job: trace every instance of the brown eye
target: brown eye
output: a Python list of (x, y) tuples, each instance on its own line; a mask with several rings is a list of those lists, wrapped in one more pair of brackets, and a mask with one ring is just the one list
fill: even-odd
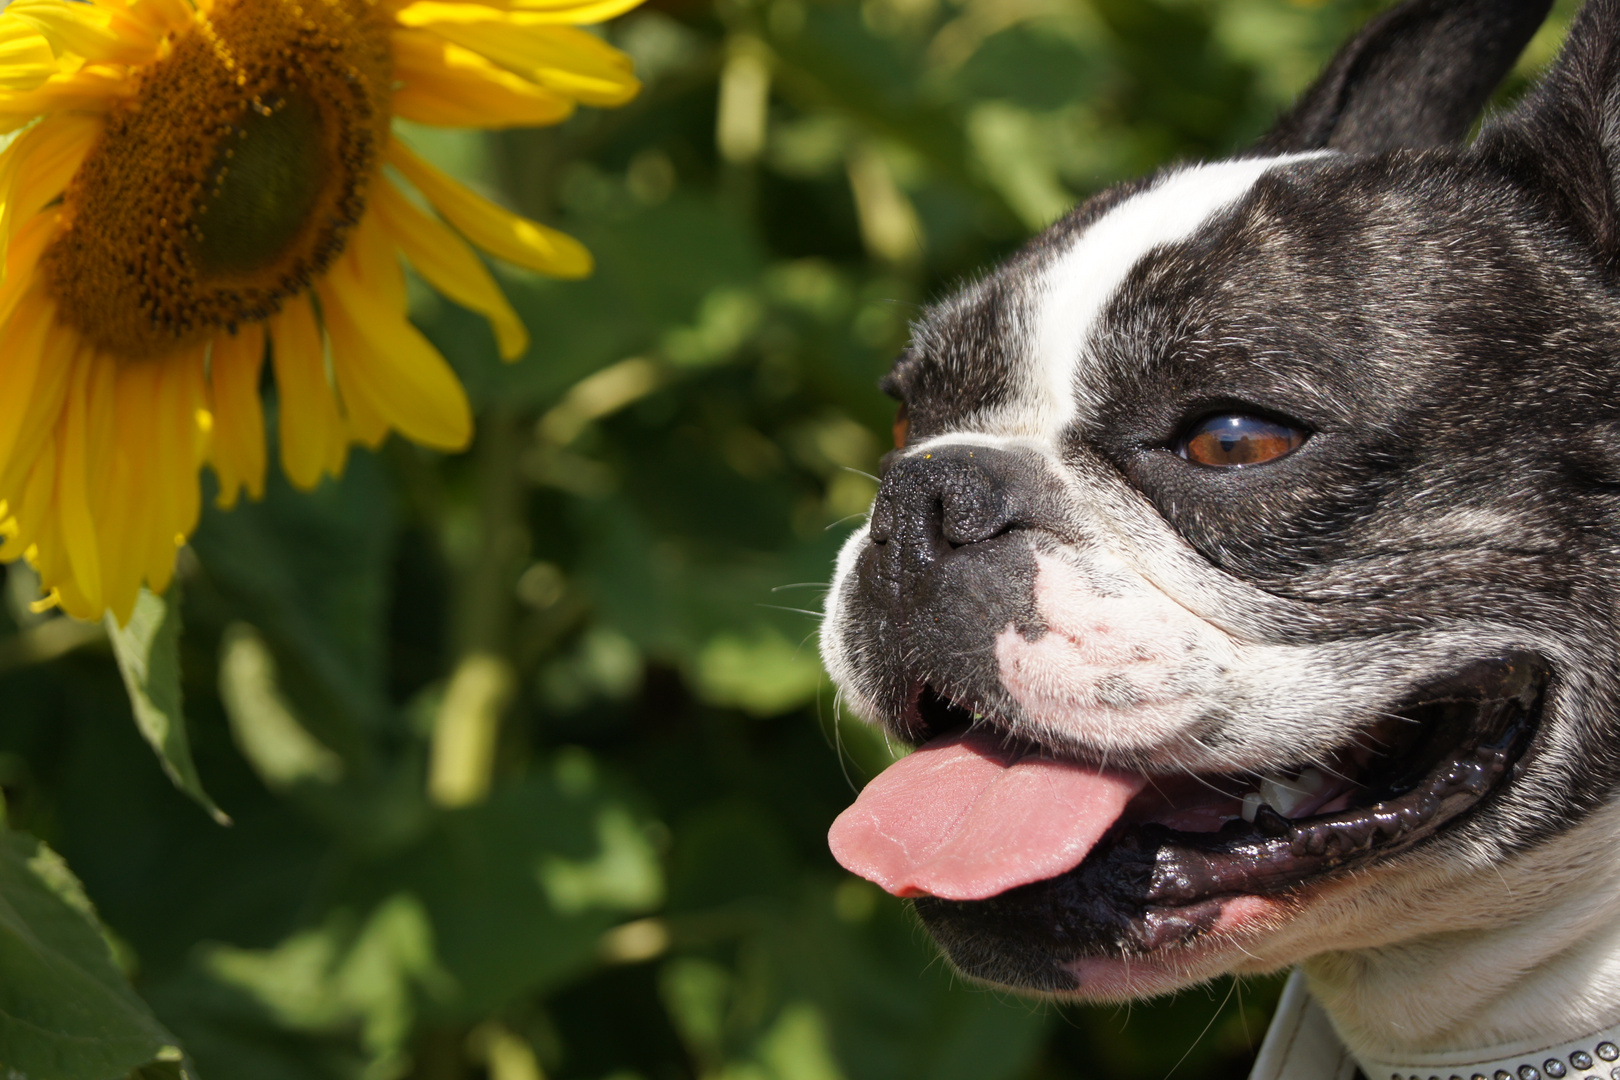
[(898, 407), (893, 426), (893, 438), (896, 449), (903, 449), (907, 442), (909, 423), (909, 414), (907, 404), (903, 402)]
[(1186, 460), (1202, 465), (1217, 467), (1239, 467), (1270, 462), (1295, 450), (1305, 441), (1306, 433), (1300, 429), (1254, 415), (1233, 413), (1211, 416), (1197, 422), (1182, 437), (1177, 447), (1178, 454)]

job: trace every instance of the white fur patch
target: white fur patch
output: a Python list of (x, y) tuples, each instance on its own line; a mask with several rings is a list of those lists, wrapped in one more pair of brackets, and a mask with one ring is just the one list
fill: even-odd
[(1035, 606), (1047, 624), (1047, 632), (1031, 642), (1010, 625), (995, 641), (1002, 685), (1039, 725), (1069, 742), (1111, 754), (1168, 745), (1187, 736), (1189, 726), (1202, 719), (1224, 669), (1236, 660), (1232, 643), (1209, 624), (1144, 583), (1082, 572), (1061, 559), (1036, 555)]
[(1087, 352), (1095, 324), (1134, 267), (1154, 249), (1189, 239), (1198, 229), (1243, 198), (1263, 175), (1278, 167), (1330, 153), (1321, 151), (1306, 154), (1240, 160), (1192, 167), (1168, 175), (1150, 189), (1127, 200), (1087, 228), (1047, 270), (1042, 281), (1027, 390), (1023, 400), (1010, 409), (1006, 430), (1055, 442), (1074, 419), (1084, 390), (1074, 377)]

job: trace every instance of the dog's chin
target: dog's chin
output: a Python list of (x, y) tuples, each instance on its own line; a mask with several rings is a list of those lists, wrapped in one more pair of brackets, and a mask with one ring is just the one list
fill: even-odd
[(918, 896), (917, 913), (957, 967), (972, 978), (1024, 990), (1105, 999), (1151, 995), (1242, 967), (1254, 945), (1334, 882), (1445, 838), (1483, 806), (1500, 797), (1536, 732), (1548, 666), (1535, 655), (1519, 653), (1475, 662), (1410, 694), (1406, 702), (1326, 763), (1278, 768), (1259, 783), (1252, 773), (1153, 778), (1079, 865), (1058, 876), (1025, 884), (985, 899), (955, 900)]
[(1268, 974), (1294, 961), (1292, 956), (1278, 960), (1267, 955), (1266, 938), (1290, 920), (1309, 901), (1306, 897), (1235, 896), (1222, 898), (1208, 911), (1204, 929), (1172, 945), (1153, 950), (1067, 957), (1055, 955), (1034, 961), (1028, 954), (1013, 952), (993, 958), (983, 953), (973, 953), (981, 962), (973, 970), (962, 965), (961, 948), (950, 945), (942, 927), (929, 919), (929, 928), (961, 971), (975, 980), (1057, 1000), (1118, 1004), (1173, 993), (1228, 974)]

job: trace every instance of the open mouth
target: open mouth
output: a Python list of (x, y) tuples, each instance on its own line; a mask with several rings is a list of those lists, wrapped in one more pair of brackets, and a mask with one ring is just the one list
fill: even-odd
[[(1224, 903), (1239, 896), (1278, 896), (1412, 848), (1470, 812), (1506, 782), (1534, 734), (1548, 667), (1531, 653), (1514, 653), (1477, 661), (1411, 695), (1326, 760), (1296, 763), (1258, 775), (1130, 776), (1050, 758), (1037, 747), (1016, 745), (930, 690), (921, 692), (917, 719), (932, 739), (873, 783), (832, 832), (833, 850), (847, 867), (916, 902), (917, 911), (964, 972), (995, 981), (1057, 991), (1073, 985), (1066, 965), (1084, 957), (1138, 955), (1185, 943), (1216, 925)], [(939, 821), (956, 814), (936, 836), (924, 821), (932, 812)], [(882, 780), (914, 758), (922, 759), (884, 787)]]

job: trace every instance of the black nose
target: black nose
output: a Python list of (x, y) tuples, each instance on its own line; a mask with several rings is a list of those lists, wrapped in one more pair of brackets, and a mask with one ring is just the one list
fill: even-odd
[(903, 590), (910, 580), (960, 549), (990, 540), (1024, 524), (1035, 479), (1030, 455), (979, 446), (944, 446), (932, 452), (895, 457), (885, 472), (873, 509), (868, 538), (876, 550), (878, 575)]

